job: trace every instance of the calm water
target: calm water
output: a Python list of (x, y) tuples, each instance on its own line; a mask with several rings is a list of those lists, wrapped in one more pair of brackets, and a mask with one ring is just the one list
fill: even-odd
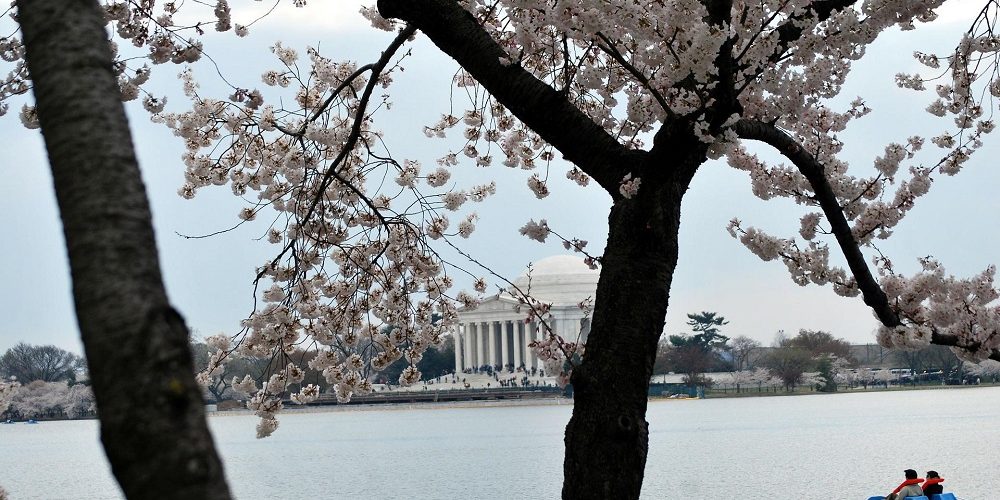
[[(815, 499), (865, 499), (872, 494), (884, 494), (899, 482), (904, 468), (937, 469), (960, 499), (987, 500), (1000, 498), (1000, 387), (971, 389), (657, 402), (650, 403), (651, 440), (643, 498), (648, 499)], [(384, 409), (283, 415), (278, 433), (266, 440), (255, 440), (253, 416), (219, 416), (209, 419), (237, 499), (546, 499), (560, 496), (563, 430), (572, 408), (557, 406), (423, 409)], [(121, 499), (99, 447), (95, 420), (24, 425), (0, 425), (0, 482), (15, 499)]]

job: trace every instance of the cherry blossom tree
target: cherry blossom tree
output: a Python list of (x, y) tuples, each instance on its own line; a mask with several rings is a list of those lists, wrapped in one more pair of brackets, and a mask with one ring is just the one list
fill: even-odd
[(757, 352), (762, 346), (760, 341), (741, 335), (732, 338), (729, 344), (729, 350), (733, 360), (732, 364), (735, 371), (748, 371), (753, 369), (755, 361), (758, 356)]
[(0, 379), (0, 415), (3, 415), (7, 410), (11, 402), (18, 391), (20, 383), (15, 380), (5, 381)]
[(56, 418), (68, 418), (73, 419), (92, 414), (95, 410), (93, 394), (88, 386), (80, 384), (71, 386), (66, 382), (48, 382), (37, 380), (22, 387), (10, 401), (10, 411), (21, 418), (35, 418), (39, 417)]
[[(998, 5), (990, 1), (950, 54), (916, 54), (921, 63), (944, 74), (927, 111), (948, 119), (945, 132), (929, 140), (941, 154), (926, 153), (922, 136), (888, 143), (869, 174), (847, 169), (838, 134), (870, 110), (860, 97), (845, 108), (834, 103), (853, 64), (883, 30), (933, 21), (943, 0), (651, 0), (609, 3), (586, 0), (383, 0), (362, 11), (375, 27), (395, 34), (376, 62), (339, 62), (311, 47), (303, 60), (296, 49), (275, 43), (276, 69), (264, 75), (265, 90), (237, 87), (225, 98), (202, 96), (191, 70), (181, 76), (190, 111), (169, 111), (163, 98), (144, 94), (143, 107), (186, 143), (184, 198), (223, 184), (249, 201), (239, 220), (274, 219), (268, 238), (276, 257), (261, 266), (254, 282), (261, 302), (237, 334), (217, 336), (210, 342), (217, 351), (200, 380), (209, 381), (230, 356), (267, 356), (274, 361), (268, 378), (233, 381), (261, 418), (258, 436), (274, 432), (285, 391), (302, 380), (303, 369), (286, 356), (302, 344), (321, 350), (309, 366), (323, 372), (341, 400), (370, 391), (372, 375), (396, 360), (407, 359), (401, 383), (417, 381), (421, 355), (455, 327), (458, 307), (475, 307), (488, 282), (476, 275), (472, 291), (454, 290), (453, 272), (434, 248), (474, 232), (479, 218), (467, 205), (490, 197), (495, 185), (451, 186), (450, 170), (466, 163), (486, 168), (495, 163), (533, 171), (526, 185), (539, 199), (552, 194), (546, 180), (557, 154), (572, 164), (565, 175), (580, 184), (596, 183), (613, 198), (604, 253), (586, 258), (601, 269), (587, 345), (552, 335), (534, 345), (541, 357), (574, 385), (575, 405), (565, 433), (564, 498), (638, 498), (648, 446), (647, 391), (676, 265), (682, 199), (702, 165), (719, 157), (748, 174), (753, 193), (764, 199), (787, 197), (809, 209), (795, 238), (779, 238), (735, 218), (729, 232), (762, 260), (783, 262), (793, 282), (831, 287), (839, 296), (861, 296), (882, 323), (878, 341), (887, 346), (946, 345), (967, 360), (1000, 359), (994, 267), (968, 279), (949, 276), (940, 262), (923, 258), (920, 273), (905, 277), (873, 245), (891, 234), (939, 175), (956, 175), (994, 127), (989, 111), (1000, 86), (995, 76), (998, 42), (991, 29)], [(237, 24), (226, 0), (209, 5), (136, 1), (104, 3), (105, 22), (123, 43), (114, 61), (102, 51), (103, 84), (82, 100), (73, 93), (52, 103), (47, 73), (69, 58), (67, 47), (49, 63), (35, 63), (32, 46), (44, 47), (42, 31), (33, 31), (27, 0), (19, 4), (23, 39), (4, 37), (0, 52), (14, 67), (0, 88), (0, 101), (12, 100), (32, 86), (38, 107), (24, 103), (19, 118), (45, 134), (61, 202), (106, 200), (108, 193), (60, 188), (62, 140), (110, 164), (129, 162), (131, 175), (92, 174), (104, 191), (117, 182), (131, 186), (122, 196), (147, 213), (134, 165), (126, 129), (100, 146), (122, 153), (111, 158), (59, 130), (79, 111), (59, 110), (78, 102), (101, 102), (95, 92), (131, 101), (143, 95), (151, 64), (188, 63), (201, 58), (204, 27), (245, 37), (251, 23)], [(458, 151), (444, 151), (433, 172), (414, 159), (392, 156), (376, 126), (376, 113), (389, 108), (393, 73), (400, 70), (407, 43), (424, 35), (461, 67), (453, 82), (470, 97), (465, 109), (423, 129), (430, 139), (459, 128), (467, 143)], [(154, 301), (131, 308), (144, 314), (127, 325), (169, 334), (152, 347), (119, 342), (131, 363), (156, 360), (141, 372), (162, 377), (164, 401), (143, 400), (185, 410), (170, 440), (209, 466), (192, 484), (226, 487), (186, 374), (191, 361), (178, 354), (183, 327), (160, 288), (151, 231), (143, 225), (123, 240), (144, 252), (142, 283), (151, 284)], [(114, 381), (101, 379), (119, 359), (107, 356), (97, 332), (87, 325), (122, 287), (115, 273), (78, 254), (76, 221), (68, 204), (63, 210), (81, 325), (103, 418)], [(520, 231), (538, 241), (559, 237), (568, 249), (586, 252), (586, 242), (558, 235), (544, 220), (531, 220)], [(528, 320), (546, 322), (546, 305), (504, 284), (524, 301)], [(767, 163), (752, 151), (753, 143), (775, 149), (790, 165)], [(901, 73), (896, 84), (921, 91), (928, 79)], [(315, 399), (318, 389), (308, 384), (290, 397), (299, 403)], [(102, 425), (108, 436), (129, 426), (109, 416)], [(126, 485), (132, 471), (114, 467), (127, 495), (142, 496)], [(830, 263), (831, 248), (843, 254), (846, 268)], [(81, 44), (82, 35), (66, 28), (61, 36)], [(83, 283), (108, 283), (108, 292), (84, 288)], [(143, 51), (141, 60), (125, 54), (128, 44)], [(79, 208), (78, 214), (103, 213), (100, 206)]]
[(857, 370), (857, 381), (867, 390), (868, 386), (874, 383), (875, 377), (874, 371), (870, 368), (866, 367), (862, 367)]
[(755, 381), (754, 374), (756, 373), (752, 370), (738, 370), (731, 372), (731, 382), (735, 388), (737, 393), (741, 392), (741, 387), (745, 387)]
[(966, 362), (964, 366), (967, 372), (972, 375), (980, 377), (984, 379), (990, 378), (995, 384), (1000, 376), (1000, 362), (993, 360), (986, 360), (978, 364)]
[(64, 415), (63, 406), (69, 389), (67, 383), (51, 383), (38, 380), (22, 386), (12, 401), (10, 407), (12, 412), (22, 418), (54, 418)]
[(762, 387), (766, 386), (770, 388), (783, 386), (781, 379), (772, 375), (770, 370), (760, 367), (752, 371), (752, 381), (758, 385), (758, 393)]

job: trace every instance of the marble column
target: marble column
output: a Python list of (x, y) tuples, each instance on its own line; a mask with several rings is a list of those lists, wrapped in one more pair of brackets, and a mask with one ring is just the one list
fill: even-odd
[(487, 326), (488, 336), (488, 363), (491, 367), (497, 364), (496, 349), (496, 322), (490, 321)]
[(465, 323), (461, 326), (464, 331), (464, 341), (465, 353), (464, 368), (469, 369), (474, 366), (473, 359), (473, 348), (472, 350), (473, 342), (471, 324)]
[(501, 323), (501, 359), (502, 370), (506, 370), (508, 364), (510, 363), (509, 358), (509, 347), (508, 332), (512, 329), (513, 321), (508, 320)]
[(527, 345), (531, 342), (537, 340), (539, 331), (539, 321), (533, 321), (529, 326), (526, 333), (526, 341), (525, 345), (526, 353), (526, 362), (525, 360), (526, 369), (530, 372), (531, 368), (536, 366), (537, 361), (537, 357), (533, 350)]
[(457, 325), (455, 330), (453, 334), (454, 343), (455, 363), (455, 374), (462, 373), (463, 368), (462, 363), (461, 335), (460, 326), (461, 325)]
[(521, 349), (522, 344), (520, 336), (520, 331), (523, 324), (520, 320), (513, 323), (513, 332), (512, 339), (513, 337), (514, 367), (515, 371), (521, 364), (522, 360), (521, 356), (522, 348)]
[(475, 323), (475, 327), (477, 335), (476, 349), (477, 357), (477, 362), (476, 366), (477, 368), (483, 365), (487, 364), (484, 354), (484, 349), (485, 337), (483, 329), (483, 324), (484, 323), (480, 322)]

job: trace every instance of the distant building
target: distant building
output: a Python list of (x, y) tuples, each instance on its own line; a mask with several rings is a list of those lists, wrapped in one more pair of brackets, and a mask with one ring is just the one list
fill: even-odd
[[(455, 358), (456, 372), (487, 366), (504, 371), (521, 367), (542, 369), (541, 363), (526, 344), (544, 337), (538, 321), (525, 323), (528, 308), (508, 293), (500, 293), (484, 300), (475, 310), (459, 311), (460, 324), (455, 334)], [(595, 295), (599, 273), (585, 264), (583, 258), (571, 255), (558, 255), (539, 260), (530, 269), (530, 280), (528, 270), (513, 282), (516, 287), (540, 302), (552, 304), (545, 321), (552, 331), (570, 341), (578, 339), (584, 341), (591, 325), (579, 306), (582, 301)]]

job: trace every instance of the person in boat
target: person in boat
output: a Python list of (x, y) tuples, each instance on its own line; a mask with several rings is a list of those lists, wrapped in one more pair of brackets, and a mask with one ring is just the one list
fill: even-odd
[(917, 497), (925, 495), (919, 484), (925, 480), (918, 477), (917, 472), (911, 468), (904, 470), (905, 480), (890, 493), (885, 500), (901, 500), (912, 495)]
[(939, 494), (943, 493), (943, 485), (941, 484), (945, 478), (941, 478), (937, 472), (932, 470), (926, 473), (926, 480), (923, 485), (923, 494), (928, 497), (934, 494)]

